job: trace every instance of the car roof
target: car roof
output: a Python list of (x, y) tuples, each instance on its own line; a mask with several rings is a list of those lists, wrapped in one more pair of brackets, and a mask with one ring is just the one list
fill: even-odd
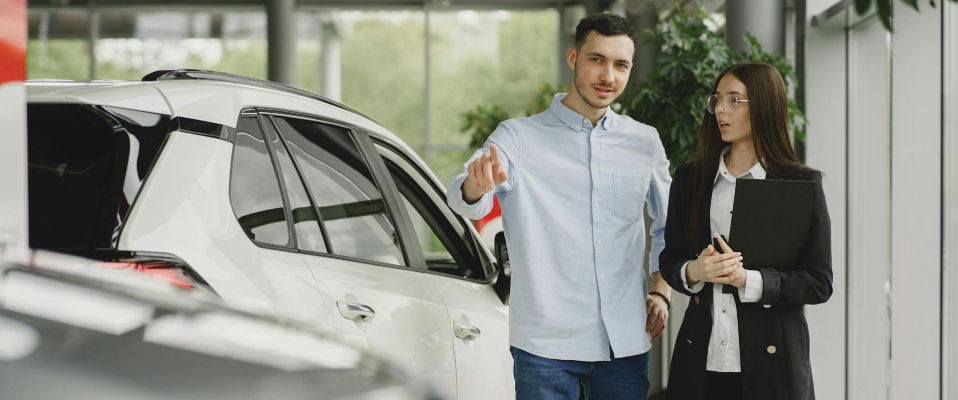
[[(209, 122), (235, 128), (240, 113), (245, 109), (255, 108), (286, 111), (331, 119), (361, 128), (375, 137), (401, 149), (422, 168), (431, 172), (414, 150), (394, 134), (369, 118), (338, 103), (301, 90), (271, 82), (225, 74), (214, 73), (227, 76), (233, 79), (166, 79), (139, 81), (101, 80), (72, 81), (68, 80), (29, 80), (25, 82), (27, 103), (60, 103), (100, 105), (117, 107)], [(143, 79), (155, 79), (159, 71), (148, 75)], [(432, 175), (433, 181), (439, 181)]]

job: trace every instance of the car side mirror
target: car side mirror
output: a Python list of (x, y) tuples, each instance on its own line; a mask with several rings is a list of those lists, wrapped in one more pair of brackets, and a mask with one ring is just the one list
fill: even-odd
[(511, 268), (508, 250), (504, 232), (498, 232), (495, 238), (495, 255), (501, 272), (495, 284), (495, 289), (498, 295), (504, 304), (508, 304), (511, 286)]
[(504, 233), (505, 232), (498, 232), (495, 238), (495, 255), (500, 268), (505, 276), (511, 278), (511, 268), (509, 260), (509, 255)]

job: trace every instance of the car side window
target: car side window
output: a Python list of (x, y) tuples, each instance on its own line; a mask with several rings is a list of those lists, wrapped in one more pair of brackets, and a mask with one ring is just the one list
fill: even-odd
[(326, 244), (313, 207), (297, 171), (285, 147), (273, 128), (269, 119), (265, 117), (262, 121), (265, 127), (267, 137), (282, 176), (289, 202), (296, 238), (297, 248), (308, 251), (323, 253), (327, 252)]
[(263, 244), (279, 246), (288, 246), (291, 242), (284, 203), (273, 164), (257, 117), (244, 115), (239, 118), (232, 161), (230, 184), (230, 196), (233, 210), (243, 230), (251, 240)]
[(399, 243), (398, 233), (379, 188), (358, 146), (348, 129), (297, 118), (276, 116), (274, 120), (281, 134), (285, 139), (295, 162), (302, 172), (308, 190), (312, 195), (329, 238), (330, 253), (350, 257), (396, 265), (405, 265), (405, 258)]
[(404, 157), (385, 147), (377, 145), (377, 149), (383, 157), (388, 170), (401, 194), (400, 198), (413, 225), (428, 268), (431, 271), (468, 279), (483, 280), (493, 273), (491, 263), (482, 255), (478, 244), (461, 220), (456, 217), (445, 203), (445, 197), (432, 187), (425, 175)]

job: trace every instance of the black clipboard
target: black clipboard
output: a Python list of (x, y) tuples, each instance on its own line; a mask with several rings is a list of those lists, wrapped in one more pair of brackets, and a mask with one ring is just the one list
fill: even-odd
[[(788, 269), (796, 262), (808, 234), (815, 193), (815, 183), (811, 181), (791, 180), (778, 180), (738, 179), (736, 184), (728, 246), (741, 254), (747, 270), (757, 270), (765, 268)], [(724, 285), (723, 292), (728, 288), (733, 293), (735, 288), (730, 285)]]

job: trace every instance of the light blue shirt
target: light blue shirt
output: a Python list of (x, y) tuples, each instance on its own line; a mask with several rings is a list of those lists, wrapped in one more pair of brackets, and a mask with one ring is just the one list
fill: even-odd
[(510, 311), (510, 345), (539, 356), (557, 360), (601, 361), (610, 360), (610, 345), (617, 359), (647, 352), (651, 347), (649, 334), (645, 331), (648, 284), (644, 266), (645, 243), (646, 239), (643, 206), (646, 202), (653, 221), (651, 232), (650, 274), (658, 271), (658, 257), (663, 248), (668, 197), (671, 181), (668, 161), (656, 130), (629, 117), (618, 115), (609, 108), (594, 129), (590, 120), (560, 103), (565, 94), (557, 94), (546, 112), (529, 117), (504, 121), (466, 164), (488, 152), (490, 144), (495, 144), (509, 175), (508, 180), (470, 206), (462, 199), (461, 187), (467, 176), (465, 172), (453, 178), (448, 189), (448, 204), (466, 218), (481, 219), (493, 208), (493, 194), (498, 195), (512, 268)]

